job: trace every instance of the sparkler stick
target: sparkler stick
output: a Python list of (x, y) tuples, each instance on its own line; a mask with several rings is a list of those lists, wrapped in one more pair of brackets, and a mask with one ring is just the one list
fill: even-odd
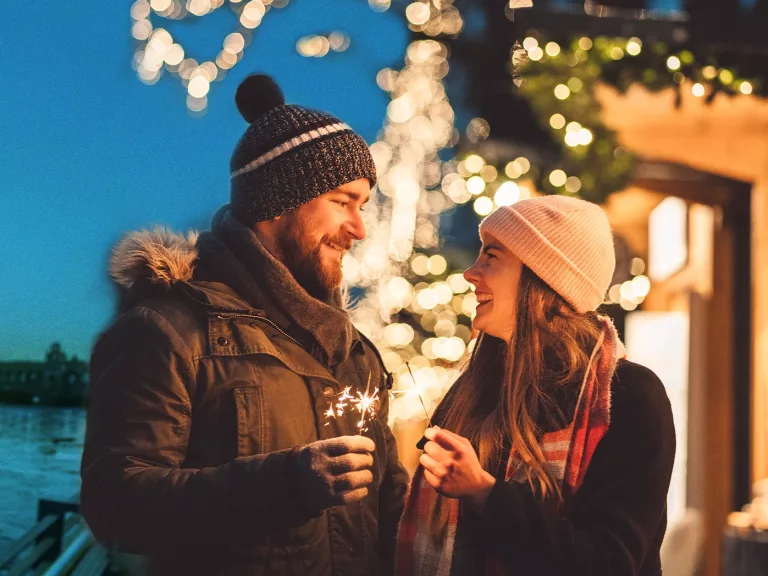
[(414, 387), (418, 396), (425, 413), (426, 419), (429, 420), (429, 415), (415, 380), (415, 377), (408, 362), (405, 363), (414, 383)]
[[(414, 383), (414, 387), (416, 391), (422, 406), (424, 410), (427, 421), (429, 421), (429, 415), (416, 383), (414, 375), (408, 362), (405, 362), (406, 365)], [(417, 449), (422, 450), (428, 441), (426, 437), (422, 436), (421, 440), (416, 445)]]

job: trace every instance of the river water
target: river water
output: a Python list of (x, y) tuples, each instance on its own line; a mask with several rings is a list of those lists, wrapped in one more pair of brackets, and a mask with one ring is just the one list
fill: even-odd
[(79, 469), (85, 431), (85, 410), (81, 408), (32, 407), (4, 405), (0, 404), (0, 552), (37, 522), (37, 505), (40, 498), (64, 501), (72, 500), (79, 492), (80, 484)]

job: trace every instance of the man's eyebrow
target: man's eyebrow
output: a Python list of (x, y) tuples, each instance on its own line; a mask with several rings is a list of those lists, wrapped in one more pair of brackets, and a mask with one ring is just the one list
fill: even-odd
[[(361, 195), (354, 191), (343, 190), (339, 190), (337, 193), (345, 195), (356, 202), (361, 200)], [(370, 194), (363, 203), (364, 204), (368, 202), (371, 198)]]

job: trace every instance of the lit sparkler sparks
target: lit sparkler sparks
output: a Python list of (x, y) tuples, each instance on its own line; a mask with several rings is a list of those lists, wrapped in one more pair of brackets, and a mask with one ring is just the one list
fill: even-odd
[[(375, 417), (377, 404), (379, 400), (378, 389), (371, 394), (367, 393), (371, 382), (369, 373), (368, 381), (365, 392), (355, 391), (355, 395), (351, 394), (351, 387), (346, 387), (337, 397), (336, 401), (330, 405), (325, 413), (327, 419), (340, 417), (344, 415), (345, 411), (349, 408), (356, 410), (360, 413), (360, 418), (357, 424), (359, 435), (368, 430), (368, 423)], [(329, 420), (325, 425), (329, 425)]]

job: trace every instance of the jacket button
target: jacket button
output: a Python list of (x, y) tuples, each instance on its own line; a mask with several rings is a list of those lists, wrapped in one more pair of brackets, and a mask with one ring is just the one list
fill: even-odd
[(323, 393), (325, 397), (330, 398), (334, 395), (334, 390), (332, 387), (328, 386), (324, 388)]
[(227, 338), (223, 336), (221, 336), (217, 338), (217, 343), (222, 346), (225, 346), (229, 344), (229, 342)]

